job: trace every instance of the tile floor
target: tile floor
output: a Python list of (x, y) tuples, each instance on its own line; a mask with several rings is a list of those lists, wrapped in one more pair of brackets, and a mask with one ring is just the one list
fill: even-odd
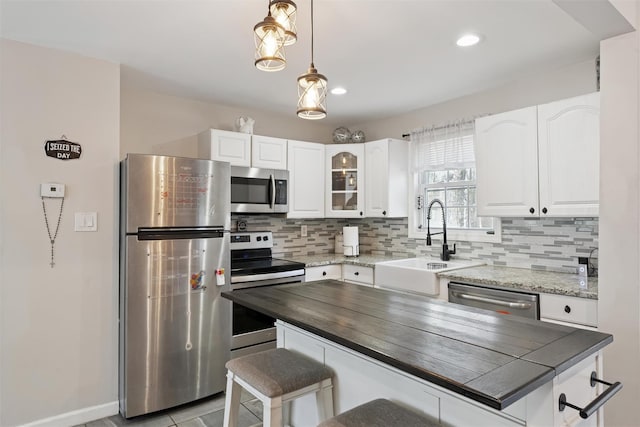
[[(137, 417), (127, 420), (123, 418), (120, 414), (90, 422), (76, 427), (118, 427), (122, 426), (133, 427), (222, 427), (223, 422), (225, 399), (223, 392), (208, 398), (167, 410), (144, 416)], [(243, 390), (239, 418), (239, 427), (248, 427), (261, 422), (262, 418), (262, 403), (252, 395)]]

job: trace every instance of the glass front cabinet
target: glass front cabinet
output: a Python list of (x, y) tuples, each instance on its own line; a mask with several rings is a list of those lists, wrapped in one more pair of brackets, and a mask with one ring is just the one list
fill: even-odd
[(327, 169), (326, 178), (325, 217), (359, 218), (364, 217), (364, 144), (338, 144), (326, 146), (326, 165)]

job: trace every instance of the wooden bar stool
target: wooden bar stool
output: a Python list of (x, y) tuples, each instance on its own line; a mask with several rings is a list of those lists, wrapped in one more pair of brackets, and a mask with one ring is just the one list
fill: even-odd
[(386, 399), (377, 399), (358, 406), (339, 415), (321, 423), (318, 427), (433, 427), (440, 426), (439, 422), (427, 417), (417, 414)]
[(224, 420), (224, 427), (233, 427), (237, 426), (240, 401), (241, 387), (245, 389), (259, 399), (263, 404), (264, 411), (263, 420), (263, 427), (281, 427), (284, 419), (288, 414), (288, 410), (283, 414), (283, 405), (287, 406), (288, 402), (310, 393), (316, 393), (316, 401), (319, 420), (322, 421), (333, 416), (332, 376), (333, 372), (321, 363), (302, 355), (283, 348), (277, 348), (233, 359), (226, 363), (227, 373), (227, 381)]

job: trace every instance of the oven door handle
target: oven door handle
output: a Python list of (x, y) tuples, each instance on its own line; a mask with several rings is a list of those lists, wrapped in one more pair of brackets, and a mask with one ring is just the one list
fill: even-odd
[(270, 174), (271, 189), (270, 194), (270, 208), (275, 208), (276, 191), (275, 178), (273, 174)]
[(454, 295), (462, 299), (487, 303), (515, 309), (529, 309), (533, 306), (531, 303), (523, 302), (512, 302), (501, 300), (483, 297), (467, 294), (455, 292)]
[(296, 277), (305, 276), (305, 269), (298, 269), (298, 270), (279, 272), (258, 274), (252, 275), (231, 275), (231, 284), (248, 283), (266, 280), (284, 278), (291, 278), (293, 281)]

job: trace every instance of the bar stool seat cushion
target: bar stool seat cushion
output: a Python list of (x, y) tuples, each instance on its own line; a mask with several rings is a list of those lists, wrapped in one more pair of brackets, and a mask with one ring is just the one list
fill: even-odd
[(251, 385), (264, 395), (268, 397), (280, 396), (320, 382), (333, 376), (332, 370), (320, 363), (306, 356), (281, 348), (277, 348), (232, 359), (226, 363), (226, 368)]
[(417, 414), (394, 403), (385, 399), (377, 399), (363, 404), (321, 423), (318, 427), (433, 427), (441, 425), (437, 421)]

